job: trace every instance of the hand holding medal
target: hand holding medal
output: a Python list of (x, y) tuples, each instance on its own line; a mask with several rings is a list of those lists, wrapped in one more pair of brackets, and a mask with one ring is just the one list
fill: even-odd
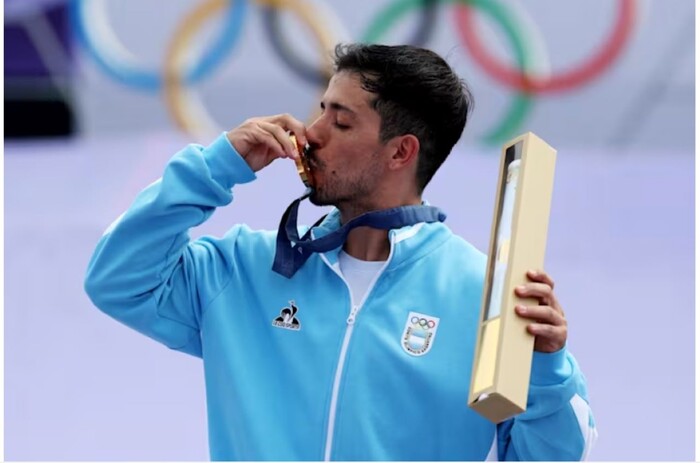
[[(308, 144), (305, 137), (306, 129), (303, 123), (288, 114), (280, 114), (273, 116), (251, 118), (227, 133), (227, 138), (238, 153), (248, 164), (253, 171), (257, 172), (268, 165), (277, 158), (291, 158), (297, 160), (302, 151), (298, 146)], [(289, 134), (295, 134), (295, 140), (290, 139)]]

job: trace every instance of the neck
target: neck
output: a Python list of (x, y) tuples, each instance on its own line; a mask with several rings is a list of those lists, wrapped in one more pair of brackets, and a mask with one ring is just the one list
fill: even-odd
[(343, 250), (348, 254), (358, 259), (368, 261), (384, 261), (388, 259), (390, 248), (390, 244), (388, 238), (388, 230), (383, 230), (375, 229), (368, 227), (358, 227), (351, 230), (344, 245)]
[[(343, 250), (351, 256), (361, 260), (370, 261), (384, 261), (388, 259), (390, 248), (387, 230), (376, 229), (369, 227), (357, 227), (350, 231), (346, 240)], [(339, 206), (341, 217), (341, 223), (345, 224), (354, 218), (367, 212), (375, 211), (411, 205), (418, 205), (422, 203), (421, 198), (412, 198), (412, 199), (401, 202), (370, 207), (356, 207), (344, 205), (344, 207)]]

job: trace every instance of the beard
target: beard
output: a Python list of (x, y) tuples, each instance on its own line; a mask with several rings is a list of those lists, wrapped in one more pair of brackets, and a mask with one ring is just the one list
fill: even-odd
[(331, 180), (332, 183), (314, 189), (309, 198), (310, 202), (317, 206), (333, 206), (338, 207), (343, 204), (354, 202), (368, 194), (370, 190), (369, 186), (366, 181), (360, 180), (355, 181), (348, 179), (341, 179), (337, 178)]
[(373, 193), (381, 179), (381, 172), (373, 165), (369, 164), (359, 170), (355, 169), (351, 171), (341, 169), (328, 168), (325, 162), (316, 158), (312, 150), (308, 157), (312, 175), (318, 173), (322, 175), (324, 181), (319, 185), (315, 186), (309, 198), (310, 202), (317, 206), (333, 206), (341, 209), (348, 208), (353, 211), (372, 210), (371, 205)]
[(310, 202), (317, 206), (334, 206), (340, 208), (346, 205), (350, 205), (354, 206), (353, 208), (360, 206), (371, 198), (378, 178), (377, 172), (372, 169), (365, 169), (367, 170), (355, 173), (350, 176), (345, 175), (341, 176), (337, 175), (335, 171), (325, 173), (323, 184), (319, 185), (314, 189), (309, 198)]

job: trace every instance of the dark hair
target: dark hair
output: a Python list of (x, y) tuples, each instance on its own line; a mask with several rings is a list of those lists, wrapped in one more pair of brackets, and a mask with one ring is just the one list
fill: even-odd
[(462, 135), (470, 111), (473, 105), (473, 98), (466, 83), (458, 77), (444, 59), (431, 50), (407, 45), (393, 46), (370, 44), (338, 44), (335, 49), (335, 72), (346, 71), (359, 74), (363, 89), (376, 95), (372, 103), (381, 118), (380, 138), (384, 143), (395, 136), (411, 133), (416, 136), (420, 142), (417, 176), (417, 192), (421, 193)]

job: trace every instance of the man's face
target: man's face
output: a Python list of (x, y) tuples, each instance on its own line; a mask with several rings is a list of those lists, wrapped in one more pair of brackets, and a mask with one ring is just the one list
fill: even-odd
[(310, 199), (315, 205), (334, 205), (338, 207), (349, 205), (358, 208), (371, 208), (373, 202), (373, 194), (383, 174), (382, 151), (387, 148), (379, 140), (380, 116), (370, 105), (372, 94), (362, 89), (358, 75), (346, 72), (342, 72), (333, 76), (321, 101), (321, 114), (315, 122), (307, 128), (307, 137), (313, 148), (309, 156), (315, 190)]

